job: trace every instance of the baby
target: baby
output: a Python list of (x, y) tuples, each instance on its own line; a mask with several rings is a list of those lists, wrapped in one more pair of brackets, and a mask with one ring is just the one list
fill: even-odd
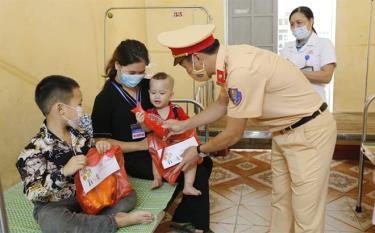
[[(151, 78), (150, 83), (150, 87), (149, 91), (151, 103), (153, 104), (154, 108), (149, 109), (147, 112), (155, 114), (159, 116), (162, 120), (175, 119), (184, 120), (188, 118), (187, 114), (184, 111), (181, 107), (171, 104), (170, 101), (174, 93), (173, 91), (174, 83), (173, 78), (164, 72), (161, 72), (156, 74)], [(195, 178), (197, 166), (195, 165), (190, 168), (184, 172), (184, 186), (183, 193), (186, 195), (199, 195), (202, 193), (200, 191), (193, 187), (193, 185)], [(154, 162), (153, 163), (153, 170), (154, 180), (151, 186), (152, 189), (159, 188), (162, 184), (162, 178), (158, 171)], [(144, 120), (144, 113), (136, 113), (137, 120), (145, 131), (151, 131), (143, 124)]]

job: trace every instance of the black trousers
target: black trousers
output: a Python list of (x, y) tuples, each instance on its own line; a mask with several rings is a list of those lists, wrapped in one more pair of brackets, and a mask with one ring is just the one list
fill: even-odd
[(153, 179), (152, 166), (152, 162), (151, 155), (147, 152), (149, 151), (139, 151), (137, 152), (130, 153), (128, 154), (124, 154), (125, 160), (125, 167), (127, 174), (133, 177), (139, 178), (142, 179), (152, 180)]
[[(194, 227), (205, 231), (209, 230), (210, 217), (209, 188), (209, 179), (212, 169), (213, 164), (211, 158), (205, 157), (202, 164), (198, 165), (194, 185), (194, 187), (201, 191), (202, 194), (198, 196), (183, 195), (181, 203), (178, 206), (173, 216), (172, 221), (179, 223), (191, 223)], [(125, 162), (126, 172), (131, 176), (143, 179), (153, 179), (152, 168), (152, 160), (150, 155), (146, 156), (133, 157)], [(182, 190), (184, 186), (184, 176), (182, 172), (177, 180), (178, 184), (174, 193), (166, 208), (168, 208), (177, 196)]]

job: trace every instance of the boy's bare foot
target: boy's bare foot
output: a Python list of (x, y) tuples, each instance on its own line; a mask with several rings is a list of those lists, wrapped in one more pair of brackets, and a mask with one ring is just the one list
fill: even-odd
[(185, 185), (183, 190), (183, 194), (187, 195), (191, 195), (196, 196), (201, 195), (201, 192), (197, 189), (192, 186)]
[(152, 189), (156, 189), (162, 186), (162, 179), (154, 179), (150, 186), (151, 191)]
[(145, 211), (136, 211), (129, 213), (119, 212), (114, 215), (115, 220), (118, 226), (118, 227), (122, 227), (127, 226), (138, 224), (148, 224), (152, 222), (153, 221), (153, 217), (152, 213)]

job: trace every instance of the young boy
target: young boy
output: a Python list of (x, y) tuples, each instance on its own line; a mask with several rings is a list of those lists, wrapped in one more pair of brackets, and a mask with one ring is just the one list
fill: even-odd
[[(115, 232), (118, 227), (141, 223), (148, 223), (152, 221), (152, 214), (142, 211), (124, 214), (135, 207), (136, 197), (134, 192), (125, 197), (114, 206), (104, 210), (98, 215), (90, 215), (84, 214), (75, 198), (75, 188), (73, 177), (76, 172), (84, 167), (86, 163), (86, 153), (91, 146), (92, 139), (90, 136), (91, 124), (83, 123), (83, 119), (90, 119), (82, 111), (82, 95), (77, 82), (70, 78), (57, 75), (45, 77), (37, 86), (35, 93), (35, 100), (42, 113), (46, 118), (41, 127), (40, 131), (31, 141), (20, 154), (16, 165), (24, 185), (24, 192), (34, 205), (33, 215), (43, 232)], [(98, 150), (101, 154), (110, 147), (109, 143), (103, 141), (96, 144)], [(82, 126), (88, 127), (82, 130)]]
[[(160, 116), (163, 120), (174, 119), (185, 120), (189, 117), (187, 115), (181, 107), (171, 104), (170, 101), (173, 96), (174, 79), (170, 76), (163, 72), (161, 72), (156, 74), (151, 78), (150, 83), (150, 87), (149, 92), (150, 96), (150, 100), (154, 107), (146, 111)], [(193, 166), (188, 170), (184, 172), (184, 186), (183, 193), (186, 195), (199, 195), (202, 193), (192, 186), (195, 180), (196, 171), (197, 167)], [(150, 188), (153, 189), (160, 187), (162, 184), (162, 177), (158, 172), (153, 162), (153, 170), (154, 180)], [(136, 113), (137, 120), (145, 131), (149, 131), (145, 125), (143, 124), (144, 120), (144, 113)], [(179, 116), (175, 116), (176, 113)]]

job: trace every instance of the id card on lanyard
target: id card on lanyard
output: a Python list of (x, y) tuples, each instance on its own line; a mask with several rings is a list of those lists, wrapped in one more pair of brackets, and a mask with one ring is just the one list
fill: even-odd
[(132, 139), (136, 139), (145, 138), (146, 136), (145, 131), (141, 128), (140, 124), (136, 123), (138, 124), (131, 124), (130, 126), (132, 134)]
[[(135, 108), (137, 104), (137, 103), (141, 102), (141, 88), (137, 93), (136, 100), (131, 96), (117, 84), (113, 81), (112, 80), (112, 84), (121, 95), (124, 99), (131, 107), (131, 108)], [(138, 139), (143, 138), (146, 136), (145, 131), (141, 128), (140, 124), (136, 123), (137, 124), (131, 124), (130, 127), (132, 134), (132, 139)]]

